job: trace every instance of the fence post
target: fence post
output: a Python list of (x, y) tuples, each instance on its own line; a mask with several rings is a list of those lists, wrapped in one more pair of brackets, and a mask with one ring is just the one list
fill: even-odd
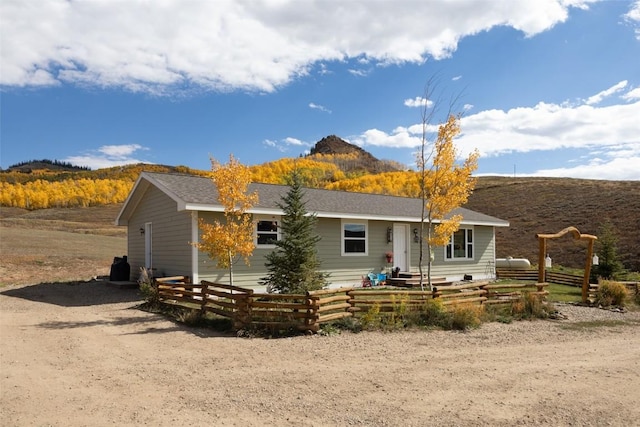
[(201, 281), (201, 294), (202, 298), (201, 307), (201, 316), (204, 316), (206, 312), (206, 308), (208, 292), (208, 285), (205, 281)]
[(351, 313), (352, 317), (355, 317), (355, 311), (356, 313), (355, 306), (356, 302), (353, 293), (353, 289), (346, 292), (346, 293), (350, 298), (350, 299), (346, 301), (350, 304), (350, 308), (346, 310), (349, 311)]
[(306, 312), (307, 316), (304, 320), (305, 328), (305, 332), (311, 331), (316, 333), (319, 329), (319, 325), (317, 323), (317, 315), (316, 317), (318, 306), (316, 300), (312, 297), (310, 292), (306, 290), (306, 296), (305, 300)]
[(236, 310), (234, 314), (233, 326), (236, 331), (246, 327), (251, 324), (251, 310), (252, 290), (248, 293), (242, 294), (237, 294), (236, 303)]

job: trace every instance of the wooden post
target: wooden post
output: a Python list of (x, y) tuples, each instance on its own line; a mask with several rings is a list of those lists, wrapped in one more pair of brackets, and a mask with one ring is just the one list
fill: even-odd
[(539, 248), (538, 271), (538, 282), (541, 283), (545, 282), (545, 264), (546, 242), (546, 238), (538, 236), (539, 240)]
[(575, 239), (580, 240), (589, 240), (587, 255), (585, 265), (585, 271), (582, 286), (582, 302), (584, 303), (588, 302), (589, 281), (594, 243), (598, 236), (580, 233), (578, 229), (574, 227), (568, 227), (555, 234), (537, 234), (536, 236), (539, 240), (539, 263), (538, 282), (541, 283), (546, 282), (545, 273), (545, 266), (546, 238), (550, 239), (562, 237), (569, 232), (573, 234)]
[(251, 298), (251, 294), (238, 294), (236, 298), (236, 310), (234, 314), (233, 327), (236, 331), (247, 327), (251, 323), (250, 302)]
[(202, 298), (201, 307), (201, 315), (204, 316), (206, 308), (208, 291), (208, 285), (205, 281), (201, 281), (201, 294)]
[(346, 301), (350, 304), (350, 308), (346, 309), (353, 315), (351, 316), (355, 317), (355, 312), (356, 312), (355, 308), (355, 304), (356, 302), (353, 293), (353, 289), (346, 291), (346, 295), (350, 297), (350, 299)]
[(585, 271), (582, 286), (582, 302), (587, 304), (588, 300), (590, 273), (592, 260), (594, 243), (594, 239), (589, 239), (589, 243), (588, 245), (586, 262), (585, 267)]
[[(315, 306), (315, 301), (312, 299), (309, 291), (306, 291), (305, 300), (306, 312), (307, 316), (304, 320), (305, 331), (311, 331), (315, 326), (316, 321), (315, 316), (317, 308)], [(313, 313), (315, 319), (311, 320), (310, 318)]]

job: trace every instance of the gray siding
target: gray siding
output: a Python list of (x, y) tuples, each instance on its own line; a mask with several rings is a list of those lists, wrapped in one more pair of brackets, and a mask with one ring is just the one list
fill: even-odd
[[(233, 266), (234, 284), (238, 286), (251, 287), (257, 287), (259, 281), (265, 274), (265, 255), (272, 249), (256, 249), (250, 259), (250, 264), (248, 267), (241, 257)], [(229, 283), (229, 273), (228, 269), (222, 269), (217, 267), (217, 261), (212, 259), (204, 252), (198, 250), (198, 276), (200, 280), (205, 280), (223, 283)], [(199, 212), (200, 217), (210, 223), (216, 220), (223, 222), (224, 218), (223, 213)]]
[(138, 279), (140, 269), (145, 264), (145, 235), (140, 233), (140, 228), (145, 228), (145, 223), (152, 222), (152, 257), (156, 275), (161, 276), (186, 275), (191, 276), (191, 211), (177, 211), (177, 203), (154, 186), (150, 186), (146, 191), (130, 219), (128, 225), (128, 250), (132, 279)]
[[(387, 228), (393, 226), (393, 222), (381, 221), (368, 221), (368, 256), (342, 256), (341, 251), (341, 219), (319, 218), (317, 232), (322, 238), (317, 246), (318, 255), (322, 263), (322, 270), (330, 274), (329, 281), (335, 285), (360, 285), (362, 276), (370, 272), (379, 272), (388, 266), (384, 254), (393, 249), (392, 243), (386, 243)], [(450, 280), (461, 280), (465, 274), (470, 274), (475, 279), (487, 277), (488, 267), (494, 258), (494, 238), (493, 227), (474, 226), (474, 259), (462, 261), (444, 261), (444, 247), (435, 248), (435, 258), (433, 266), (432, 277), (446, 277)], [(234, 284), (249, 287), (259, 287), (259, 280), (266, 275), (265, 256), (273, 249), (257, 248), (250, 259), (250, 266), (246, 266), (241, 259), (234, 266)], [(229, 282), (228, 270), (217, 268), (215, 264), (206, 254), (199, 252), (198, 266), (199, 270), (199, 278), (225, 283)], [(412, 270), (418, 272), (419, 244), (414, 242), (411, 233), (409, 254)], [(222, 214), (200, 213), (202, 217), (209, 221), (222, 218)], [(416, 228), (417, 224), (410, 224), (410, 229)], [(426, 263), (423, 270), (426, 274)]]
[(363, 276), (370, 272), (379, 272), (386, 267), (385, 252), (392, 251), (392, 244), (386, 242), (386, 233), (387, 227), (392, 226), (392, 222), (380, 221), (368, 221), (367, 256), (357, 255), (342, 255), (342, 221), (338, 219), (320, 219), (318, 225), (318, 233), (323, 237), (318, 246), (318, 254), (322, 262), (322, 268), (330, 274), (329, 279), (331, 283), (346, 285), (353, 285), (360, 284)]
[[(485, 226), (474, 226), (474, 260), (451, 260), (445, 261), (445, 247), (434, 247), (434, 261), (432, 265), (432, 277), (445, 277), (450, 280), (462, 280), (464, 275), (471, 275), (474, 280), (488, 278), (494, 276), (493, 264), (494, 260), (495, 248), (494, 228)], [(419, 247), (419, 243), (412, 243), (412, 271), (418, 271)], [(426, 244), (425, 247), (425, 262), (423, 262), (423, 273), (426, 273), (427, 267), (427, 263)]]

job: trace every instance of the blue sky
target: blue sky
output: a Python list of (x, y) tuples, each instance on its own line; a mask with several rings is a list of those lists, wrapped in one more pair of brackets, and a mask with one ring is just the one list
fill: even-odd
[(430, 80), (435, 110), (431, 126), (443, 119), (454, 97), (453, 110), (463, 113), (462, 132), (456, 143), (462, 156), (477, 148), (481, 153), (477, 175), (557, 176), (604, 179), (640, 180), (640, 1), (539, 0), (431, 1), (189, 1), (167, 0), (160, 2), (134, 1), (3, 0), (0, 4), (0, 70), (1, 98), (0, 127), (0, 165), (4, 168), (21, 161), (48, 158), (96, 168), (143, 162), (208, 169), (210, 155), (225, 162), (231, 153), (244, 164), (257, 164), (285, 157), (298, 157), (324, 136), (335, 134), (379, 157), (412, 166), (421, 135), (426, 83)]

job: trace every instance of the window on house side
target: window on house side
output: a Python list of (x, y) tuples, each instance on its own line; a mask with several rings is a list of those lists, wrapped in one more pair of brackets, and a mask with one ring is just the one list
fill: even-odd
[(473, 259), (474, 252), (473, 251), (473, 229), (460, 229), (453, 234), (445, 249), (445, 260), (452, 260)]
[(367, 255), (367, 223), (342, 222), (342, 255)]
[(255, 222), (256, 226), (255, 231), (255, 243), (257, 247), (273, 246), (275, 242), (280, 239), (280, 232), (279, 221), (273, 217), (268, 219), (259, 219)]

